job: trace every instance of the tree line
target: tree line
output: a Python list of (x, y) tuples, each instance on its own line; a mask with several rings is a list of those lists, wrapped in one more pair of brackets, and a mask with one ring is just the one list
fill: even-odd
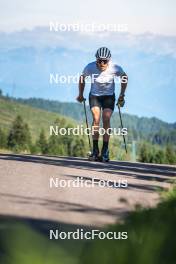
[(164, 147), (160, 147), (156, 145), (153, 145), (147, 142), (144, 142), (139, 144), (138, 157), (139, 161), (142, 162), (148, 163), (165, 164), (176, 164), (176, 152), (173, 146), (169, 144)]
[[(124, 121), (124, 126), (128, 128), (128, 136), (131, 141), (134, 140), (140, 141), (143, 140), (151, 143), (152, 144), (156, 144), (161, 146), (165, 146), (169, 144), (175, 144), (176, 140), (176, 123), (169, 124), (154, 117), (153, 118), (141, 117), (136, 116), (130, 114), (122, 113), (123, 123)], [(19, 98), (17, 99), (13, 98), (15, 101), (35, 107), (60, 114), (66, 116), (70, 117), (82, 123), (85, 119), (84, 115), (83, 106), (77, 103), (63, 102), (38, 98), (33, 98), (25, 99)], [(120, 127), (120, 122), (118, 113), (114, 113), (111, 119), (111, 127)], [(92, 116), (87, 105), (87, 111), (89, 123), (93, 122), (92, 121)]]
[[(157, 145), (162, 147), (166, 147), (168, 145), (176, 145), (176, 123), (170, 124), (166, 122), (162, 121), (157, 118), (153, 117), (154, 118), (140, 117), (129, 114), (122, 114), (124, 126), (128, 128), (128, 139), (130, 143), (134, 140), (139, 142), (144, 141), (150, 143), (153, 145)], [(2, 90), (0, 90), (0, 96), (7, 100), (11, 100), (20, 103), (34, 107), (61, 114), (66, 117), (70, 117), (74, 119), (78, 122), (83, 123), (85, 119), (83, 107), (81, 104), (75, 103), (61, 102), (52, 100), (48, 100), (39, 98), (28, 98), (30, 99), (15, 98), (7, 96), (3, 96)], [(120, 122), (119, 118), (118, 113), (114, 113), (111, 119), (111, 127), (120, 127)], [(92, 116), (87, 105), (87, 112), (90, 125), (92, 121)]]
[[(59, 136), (52, 135), (47, 138), (44, 130), (42, 128), (38, 139), (34, 142), (32, 142), (32, 138), (30, 129), (28, 125), (22, 118), (19, 114), (12, 124), (10, 130), (6, 132), (0, 128), (0, 148), (8, 149), (14, 152), (25, 152), (33, 154), (50, 154), (55, 155), (78, 156), (85, 156), (86, 152), (86, 141), (84, 140), (84, 136), (75, 137), (71, 135), (70, 136), (66, 135), (65, 136), (57, 135)], [(55, 124), (62, 122), (66, 122), (63, 120), (55, 120)]]
[[(29, 126), (22, 118), (19, 114), (12, 123), (10, 130), (6, 132), (0, 128), (0, 149), (8, 149), (14, 152), (25, 152), (33, 154), (41, 154), (71, 156), (78, 156), (85, 157), (88, 150), (88, 145), (86, 136), (62, 135), (52, 135), (48, 137), (46, 135), (44, 129), (42, 129), (38, 138), (33, 142)], [(137, 154), (139, 162), (166, 164), (176, 164), (176, 152), (173, 146), (169, 145), (162, 147), (152, 144), (148, 142), (137, 142)], [(130, 159), (130, 156), (126, 157), (123, 153), (124, 152), (121, 148), (117, 138), (112, 140), (110, 147), (111, 157), (113, 159), (122, 159), (120, 160)], [(55, 121), (55, 125), (59, 124), (63, 127), (67, 127), (66, 121), (63, 119), (61, 120), (59, 119)]]

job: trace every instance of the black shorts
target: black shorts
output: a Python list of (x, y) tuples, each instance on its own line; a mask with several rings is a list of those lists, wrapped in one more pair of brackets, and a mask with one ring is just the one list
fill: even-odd
[(96, 96), (89, 94), (89, 101), (90, 109), (95, 106), (98, 106), (101, 110), (101, 107), (104, 111), (105, 108), (108, 108), (112, 110), (113, 111), (114, 111), (115, 103), (115, 94), (111, 95), (100, 96)]

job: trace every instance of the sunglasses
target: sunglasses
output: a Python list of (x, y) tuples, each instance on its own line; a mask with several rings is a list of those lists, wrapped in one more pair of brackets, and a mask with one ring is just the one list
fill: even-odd
[(100, 63), (106, 64), (110, 61), (108, 60), (99, 59), (98, 58), (97, 63), (102, 64)]

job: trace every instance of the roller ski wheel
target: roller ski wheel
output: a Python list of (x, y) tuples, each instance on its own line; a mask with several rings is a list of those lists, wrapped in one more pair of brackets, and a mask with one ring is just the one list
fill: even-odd
[(88, 158), (88, 160), (93, 161), (99, 161), (99, 151), (97, 150), (92, 151), (94, 152), (89, 153)]
[(100, 160), (102, 162), (109, 162), (110, 158), (109, 160), (109, 150), (107, 149), (108, 150), (104, 150), (101, 155)]

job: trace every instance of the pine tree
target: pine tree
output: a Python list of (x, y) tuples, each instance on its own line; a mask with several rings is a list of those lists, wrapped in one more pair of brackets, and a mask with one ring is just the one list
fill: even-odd
[(0, 148), (6, 148), (7, 146), (7, 136), (5, 132), (0, 128)]
[(63, 145), (61, 136), (57, 136), (53, 135), (49, 137), (48, 144), (48, 153), (54, 155), (67, 155), (66, 153), (64, 143)]
[(144, 162), (151, 162), (151, 156), (149, 150), (149, 149), (146, 143), (143, 143), (140, 148), (139, 155), (139, 161)]
[(176, 155), (173, 149), (169, 144), (166, 148), (165, 153), (166, 158), (166, 162), (169, 164), (176, 164)]
[(40, 134), (39, 139), (37, 142), (37, 146), (38, 146), (42, 154), (47, 154), (48, 152), (48, 144), (45, 134), (44, 130), (42, 129)]
[(8, 142), (7, 140), (8, 147), (17, 151), (26, 150), (28, 150), (31, 143), (31, 136), (29, 128), (27, 123), (25, 123), (20, 115), (18, 115), (12, 124), (12, 127), (9, 133), (8, 138)]
[(86, 156), (86, 147), (85, 140), (82, 138), (76, 138), (74, 143), (72, 144), (74, 144), (72, 150), (71, 155), (74, 156), (82, 157)]
[(155, 155), (154, 159), (154, 163), (163, 164), (165, 163), (165, 154), (163, 150), (158, 150)]

